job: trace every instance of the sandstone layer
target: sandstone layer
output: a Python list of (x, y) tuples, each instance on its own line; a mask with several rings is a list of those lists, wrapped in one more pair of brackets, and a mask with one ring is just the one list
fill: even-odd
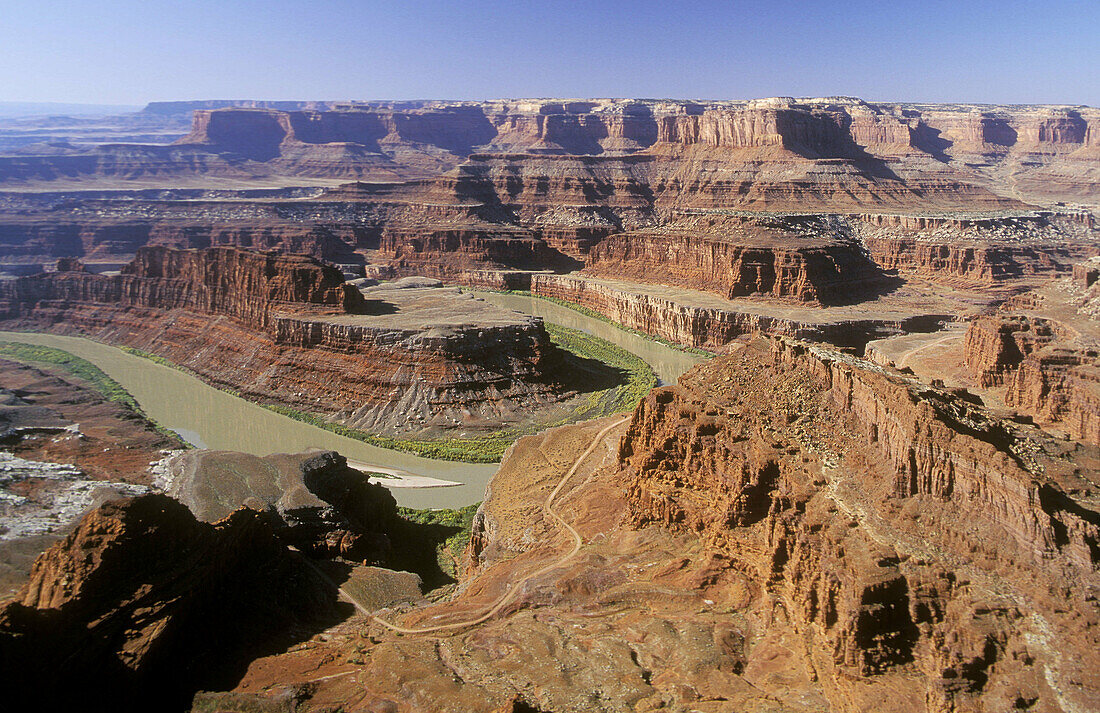
[(226, 248), (191, 251), (144, 247), (120, 275), (97, 275), (78, 269), (0, 281), (0, 310), (7, 328), (42, 329), (85, 335), (108, 343), (133, 347), (167, 358), (215, 384), (258, 399), (326, 415), (350, 425), (394, 433), (418, 432), (426, 428), (497, 427), (511, 415), (529, 417), (542, 406), (556, 412), (557, 404), (574, 393), (557, 376), (560, 358), (539, 320), (496, 309), (479, 324), (477, 315), (463, 315), (461, 307), (474, 304), (461, 294), (450, 317), (407, 310), (400, 320), (389, 315), (400, 312), (401, 299), (377, 295), (371, 299), (345, 282), (340, 272), (307, 257), (252, 253)]
[[(300, 712), (331, 709), (436, 711), (811, 710), (864, 711), (1091, 710), (1100, 700), (1096, 647), (1100, 519), (1095, 448), (1052, 440), (1036, 428), (995, 418), (964, 392), (950, 392), (826, 348), (785, 341), (755, 340), (684, 375), (679, 385), (657, 389), (609, 437), (593, 439), (611, 420), (563, 428), (518, 440), (492, 483), (474, 524), (468, 573), (451, 601), (378, 613), (409, 628), (455, 623), (454, 631), (396, 635), (376, 623), (353, 621), (294, 651), (256, 660), (233, 692), (199, 694), (194, 710), (213, 711), (263, 706), (293, 697)], [(554, 516), (574, 526), (582, 544), (569, 556), (572, 538)], [(503, 596), (508, 605), (478, 618)]]
[[(856, 201), (887, 204), (921, 197), (955, 200), (962, 194), (981, 195), (975, 184), (1010, 185), (1027, 196), (1072, 196), (1094, 199), (1097, 113), (1080, 107), (873, 104), (848, 97), (714, 102), (631, 100), (515, 100), (488, 102), (263, 103), (259, 102), (192, 103), (186, 106), (163, 103), (142, 114), (150, 120), (193, 108), (192, 130), (173, 146), (109, 145), (94, 148), (56, 145), (0, 158), (0, 173), (6, 181), (39, 181), (84, 174), (133, 179), (191, 174), (253, 178), (277, 175), (380, 180), (436, 175), (471, 157), (488, 154), (580, 157), (614, 167), (615, 178), (596, 184), (574, 183), (574, 190), (630, 187), (634, 169), (647, 170), (653, 190), (678, 189), (694, 180), (699, 194), (714, 200), (761, 206), (792, 200), (851, 201), (845, 182), (862, 194)], [(753, 176), (748, 166), (763, 159), (784, 168), (771, 177)], [(690, 172), (677, 172), (667, 158), (688, 159)], [(714, 172), (716, 165), (733, 161), (735, 168)]]
[[(172, 171), (217, 176), (221, 162), (248, 187), (273, 173), (305, 180), (369, 179), (316, 194), (227, 192), (149, 191), (29, 198), (33, 193), (6, 194), (0, 222), (0, 263), (17, 272), (60, 255), (105, 262), (128, 259), (143, 244), (195, 247), (220, 244), (312, 254), (328, 261), (395, 276), (426, 275), (469, 284), (471, 272), (570, 271), (668, 286), (688, 286), (728, 297), (757, 296), (815, 305), (870, 300), (910, 276), (975, 287), (1056, 274), (1096, 252), (1096, 154), (1094, 110), (1063, 107), (990, 107), (872, 104), (847, 98), (778, 99), (747, 102), (559, 101), (352, 103), (297, 107), (197, 108), (191, 133), (174, 146), (132, 148), (132, 152), (158, 153), (147, 179)], [(21, 158), (20, 171), (31, 171), (31, 158)], [(88, 159), (64, 154), (45, 161)]]

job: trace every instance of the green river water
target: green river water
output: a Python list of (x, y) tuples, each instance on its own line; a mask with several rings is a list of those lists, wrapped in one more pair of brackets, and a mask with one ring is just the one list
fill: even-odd
[[(456, 486), (429, 488), (390, 488), (400, 505), (419, 508), (456, 508), (483, 500), (486, 483), (497, 470), (497, 464), (474, 464), (430, 459), (366, 444), (281, 415), (214, 388), (188, 374), (87, 339), (57, 335), (0, 331), (0, 340), (35, 344), (62, 349), (92, 362), (129, 391), (149, 416), (199, 447), (264, 455), (277, 452), (296, 452), (312, 448), (334, 449), (356, 463), (462, 483)], [(702, 358), (655, 342), (567, 308), (538, 298), (490, 293), (476, 293), (489, 302), (542, 317), (547, 321), (588, 332), (634, 353), (650, 364), (663, 382), (671, 382)]]

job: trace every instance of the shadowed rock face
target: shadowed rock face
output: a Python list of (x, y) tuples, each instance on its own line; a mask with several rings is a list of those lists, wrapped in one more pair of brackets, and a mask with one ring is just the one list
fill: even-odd
[(30, 580), (14, 601), (0, 611), (0, 660), (7, 680), (17, 683), (5, 695), (6, 703), (22, 709), (34, 705), (53, 710), (184, 710), (195, 688), (231, 685), (244, 663), (259, 654), (277, 651), (346, 615), (331, 586), (276, 538), (261, 512), (242, 510), (213, 525), (197, 522), (184, 506), (160, 494), (129, 500), (108, 503), (87, 516), (71, 534), (37, 559)]
[[(760, 338), (694, 369), (674, 385), (653, 390), (627, 423), (598, 444), (561, 491), (556, 511), (577, 529), (584, 543), (575, 557), (563, 559), (573, 541), (542, 509), (546, 498), (607, 421), (560, 428), (518, 440), (492, 481), (474, 524), (466, 576), (452, 600), (382, 615), (411, 627), (469, 621), (513, 589), (511, 602), (488, 622), (438, 636), (393, 636), (377, 625), (339, 630), (322, 650), (293, 652), (256, 661), (233, 693), (204, 693), (195, 703), (203, 710), (266, 704), (294, 695), (301, 711), (317, 711), (355, 699), (364, 710), (509, 711), (517, 699), (537, 710), (835, 710), (839, 711), (1092, 710), (1100, 701), (1096, 639), (1100, 519), (1095, 448), (1052, 440), (1035, 428), (1001, 420), (966, 397), (820, 346)], [(354, 653), (356, 662), (324, 664), (326, 660)]]
[(422, 576), (438, 581), (435, 541), (452, 533), (450, 529), (419, 525), (400, 519), (393, 496), (362, 473), (348, 468), (343, 457), (328, 451), (260, 456), (218, 451), (187, 451), (179, 454), (165, 466), (169, 491), (180, 500), (159, 494), (109, 501), (86, 515), (66, 537), (37, 557), (29, 581), (0, 611), (0, 664), (5, 675), (22, 682), (4, 698), (12, 706), (38, 705), (51, 710), (186, 710), (196, 690), (232, 687), (252, 659), (280, 652), (347, 618), (353, 607), (338, 600), (337, 585), (355, 593), (359, 606), (382, 606), (421, 600)]
[(396, 509), (395, 499), (379, 484), (370, 482), (366, 475), (348, 467), (345, 457), (330, 451), (302, 454), (277, 454), (261, 457), (236, 452), (196, 450), (179, 454), (165, 465), (169, 482), (167, 493), (189, 508), (201, 522), (218, 522), (242, 506), (268, 513), (279, 537), (311, 556), (324, 558), (341, 557), (348, 560), (373, 564), (389, 564), (394, 556), (388, 535)]

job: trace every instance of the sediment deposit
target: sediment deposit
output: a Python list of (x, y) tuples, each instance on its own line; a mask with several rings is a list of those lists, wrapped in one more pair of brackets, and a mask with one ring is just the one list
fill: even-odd
[[(722, 710), (735, 709), (932, 711), (1037, 709), (1058, 711), (1091, 710), (1100, 700), (1096, 647), (1100, 520), (1095, 448), (1052, 440), (1034, 427), (999, 419), (962, 392), (941, 389), (833, 350), (780, 339), (753, 341), (692, 371), (676, 385), (657, 389), (609, 437), (592, 441), (610, 420), (561, 428), (518, 440), (492, 482), (474, 523), (467, 575), (450, 601), (377, 613), (412, 630), (455, 622), (451, 632), (396, 635), (367, 619), (342, 625), (305, 648), (256, 660), (232, 692), (199, 694), (197, 710), (260, 705), (295, 695), (300, 711), (316, 711), (354, 699), (362, 710)], [(572, 538), (543, 505), (559, 485), (555, 510), (581, 537), (580, 549), (569, 557)], [(482, 623), (479, 616), (507, 594), (510, 604)]]
[(362, 292), (346, 283), (339, 271), (307, 257), (251, 253), (229, 248), (192, 251), (144, 247), (120, 275), (98, 275), (75, 269), (0, 282), (0, 309), (7, 328), (40, 329), (85, 335), (112, 344), (130, 346), (162, 356), (211, 382), (258, 399), (331, 416), (351, 425), (395, 433), (419, 432), (426, 427), (478, 427), (486, 418), (494, 429), (511, 414), (530, 415), (532, 408), (555, 405), (573, 393), (555, 377), (556, 355), (539, 320), (482, 305), (484, 321), (457, 308), (475, 302), (453, 292), (450, 316), (408, 308), (400, 319), (391, 318), (406, 300), (400, 291), (364, 298)]

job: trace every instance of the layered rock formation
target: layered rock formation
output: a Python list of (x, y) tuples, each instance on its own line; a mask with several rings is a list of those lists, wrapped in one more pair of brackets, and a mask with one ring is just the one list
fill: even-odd
[[(716, 159), (741, 163), (766, 158), (789, 166), (804, 166), (797, 179), (772, 182), (744, 174), (698, 186), (702, 195), (743, 195), (742, 199), (773, 202), (797, 194), (847, 201), (837, 177), (866, 192), (865, 198), (888, 201), (939, 194), (950, 200), (963, 193), (979, 196), (964, 184), (1013, 182), (1038, 195), (1090, 195), (1089, 171), (1094, 171), (1097, 113), (1089, 108), (1049, 107), (984, 107), (960, 105), (869, 104), (855, 98), (836, 98), (713, 102), (629, 100), (522, 100), (483, 102), (272, 103), (255, 102), (162, 103), (143, 114), (150, 119), (195, 109), (191, 132), (172, 147), (112, 146), (93, 152), (56, 149), (0, 160), (0, 172), (6, 180), (41, 180), (88, 173), (136, 178), (170, 172), (174, 162), (176, 174), (213, 174), (238, 177), (284, 175), (382, 179), (434, 175), (478, 153), (608, 157), (641, 155), (652, 159), (688, 151), (697, 169)], [(670, 171), (669, 180), (687, 178)]]
[[(834, 706), (850, 706), (876, 682), (917, 673), (927, 710), (1010, 709), (1024, 699), (1058, 711), (1095, 706), (1099, 681), (1084, 672), (1095, 659), (1084, 622), (1100, 614), (1092, 604), (1079, 605), (1096, 584), (1100, 516), (1096, 509), (1096, 482), (1078, 467), (1096, 455), (1054, 445), (1038, 434), (992, 418), (966, 400), (892, 375), (832, 351), (779, 343), (771, 347), (751, 345), (730, 361), (716, 361), (675, 386), (654, 392), (638, 410), (619, 451), (631, 474), (628, 490), (633, 520), (697, 532), (714, 547), (754, 563), (797, 630), (814, 642), (811, 658)], [(1088, 664), (1067, 659), (1070, 650), (1081, 652)], [(765, 403), (764, 418), (748, 416)]]
[(1100, 445), (1100, 345), (1093, 336), (1086, 335), (1056, 320), (1009, 313), (978, 318), (970, 324), (966, 335), (964, 358), (968, 367), (982, 386), (1004, 386), (1004, 403), (1047, 423), (1052, 423), (1065, 430), (1073, 437)]
[(809, 302), (854, 302), (871, 295), (888, 281), (882, 271), (864, 255), (860, 246), (841, 221), (822, 216), (798, 216), (786, 218), (746, 218), (703, 221), (699, 220), (667, 232), (641, 231), (613, 235), (591, 247), (584, 272), (592, 275), (705, 289), (729, 298), (750, 295), (760, 295)]
[[(367, 178), (304, 200), (292, 199), (147, 200), (138, 195), (55, 204), (45, 210), (19, 198), (0, 225), (0, 262), (36, 262), (67, 254), (94, 260), (128, 259), (141, 244), (199, 247), (217, 244), (301, 251), (338, 263), (370, 264), (373, 274), (395, 276), (423, 274), (471, 284), (507, 284), (508, 279), (485, 271), (587, 271), (594, 275), (700, 288), (725, 296), (755, 295), (826, 304), (871, 299), (893, 282), (883, 272), (966, 285), (987, 285), (1057, 272), (1094, 253), (1095, 157), (1088, 127), (1098, 119), (1092, 109), (877, 105), (846, 98), (778, 99), (747, 102), (559, 101), (353, 103), (318, 106), (198, 108), (192, 132), (176, 146), (132, 149), (164, 153), (150, 169), (150, 178), (175, 161), (183, 173), (220, 175), (219, 161), (245, 181)], [(1085, 207), (1035, 212), (1024, 200), (1042, 203), (1084, 202)], [(1053, 179), (1051, 172), (1078, 176), (1073, 188)], [(1029, 171), (1045, 172), (1043, 180), (1027, 184)], [(60, 155), (42, 161), (70, 161), (89, 157)], [(33, 170), (25, 157), (19, 171)]]
[(728, 302), (699, 291), (654, 288), (650, 285), (567, 275), (548, 275), (542, 274), (515, 276), (502, 286), (494, 285), (479, 274), (471, 274), (473, 280), (490, 288), (527, 289), (535, 295), (576, 304), (605, 316), (614, 323), (682, 345), (718, 351), (740, 336), (755, 333), (774, 334), (862, 349), (869, 340), (892, 334), (931, 331), (951, 316), (946, 304), (908, 303), (905, 294), (889, 306), (877, 304), (870, 308), (784, 309), (773, 310), (770, 305), (745, 300)]
[(233, 684), (243, 662), (263, 653), (277, 651), (345, 616), (332, 585), (299, 556), (287, 551), (258, 512), (242, 510), (213, 525), (197, 522), (184, 506), (162, 495), (148, 495), (133, 500), (109, 502), (85, 518), (72, 533), (37, 559), (29, 582), (13, 602), (0, 609), (0, 662), (8, 680), (20, 682), (7, 692), (8, 703), (20, 708), (35, 705), (57, 710), (75, 706), (85, 710), (184, 710), (195, 688)]
[[(519, 440), (495, 476), (474, 524), (468, 575), (452, 600), (378, 615), (413, 630), (399, 636), (376, 624), (338, 628), (327, 642), (255, 661), (234, 691), (198, 695), (196, 710), (260, 707), (292, 697), (302, 712), (353, 704), (364, 710), (836, 710), (841, 711), (1092, 710), (1100, 701), (1096, 648), (1100, 513), (1096, 449), (1052, 440), (1033, 427), (994, 418), (968, 394), (940, 389), (827, 348), (757, 339), (651, 393), (625, 425), (607, 421), (562, 428)], [(430, 626), (455, 625), (441, 634)]]
[(462, 314), (462, 307), (475, 306), (471, 299), (451, 293), (452, 313), (437, 308), (417, 315), (415, 305), (401, 313), (402, 298), (379, 295), (369, 301), (336, 270), (307, 257), (250, 253), (228, 248), (193, 251), (144, 247), (122, 274), (111, 276), (77, 272), (58, 272), (0, 282), (0, 313), (7, 327), (45, 329), (86, 335), (108, 343), (127, 345), (163, 356), (212, 382), (264, 400), (333, 416), (349, 424), (395, 433), (419, 432), (425, 427), (479, 426), (486, 418), (494, 429), (509, 416), (526, 418), (543, 406), (553, 409), (573, 392), (556, 377), (557, 357), (539, 320), (484, 306), (482, 318)]
[(925, 218), (883, 215), (862, 215), (855, 228), (872, 259), (883, 268), (948, 281), (973, 284), (991, 284), (1015, 278), (1069, 271), (1079, 258), (1092, 256), (1096, 252), (1094, 219), (1090, 213), (1060, 213), (1037, 212), (1007, 217), (963, 218)]

